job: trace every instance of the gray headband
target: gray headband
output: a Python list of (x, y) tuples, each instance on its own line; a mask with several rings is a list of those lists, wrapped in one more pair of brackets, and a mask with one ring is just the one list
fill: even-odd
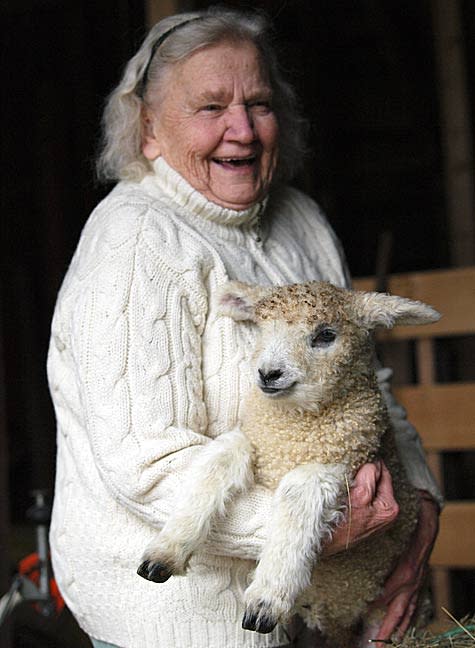
[(159, 36), (152, 46), (150, 56), (141, 79), (137, 85), (136, 89), (136, 93), (142, 100), (144, 95), (148, 80), (149, 69), (152, 61), (158, 49), (169, 36), (182, 27), (190, 23), (198, 20), (202, 20), (205, 16), (197, 16), (177, 24), (172, 27)]

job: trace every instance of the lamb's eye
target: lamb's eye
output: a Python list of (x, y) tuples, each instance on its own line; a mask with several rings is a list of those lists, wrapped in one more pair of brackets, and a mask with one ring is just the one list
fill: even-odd
[(312, 347), (324, 347), (328, 346), (334, 342), (336, 338), (336, 331), (329, 327), (325, 327), (316, 331), (312, 334), (310, 342)]

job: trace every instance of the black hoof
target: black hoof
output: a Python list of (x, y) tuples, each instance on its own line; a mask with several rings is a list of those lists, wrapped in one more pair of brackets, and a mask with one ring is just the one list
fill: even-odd
[(265, 634), (272, 632), (277, 624), (271, 617), (261, 613), (247, 612), (246, 610), (242, 623), (242, 628), (248, 630), (255, 631), (260, 633)]
[(159, 563), (152, 563), (148, 560), (146, 560), (138, 567), (137, 574), (147, 580), (158, 583), (164, 583), (172, 576), (172, 572), (165, 566)]

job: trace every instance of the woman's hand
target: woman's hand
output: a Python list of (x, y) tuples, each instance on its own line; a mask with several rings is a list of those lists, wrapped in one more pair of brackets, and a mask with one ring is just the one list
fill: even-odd
[(412, 539), (407, 549), (400, 559), (396, 567), (386, 582), (382, 595), (374, 603), (374, 607), (387, 608), (381, 625), (374, 639), (379, 640), (388, 640), (395, 631), (400, 639), (407, 630), (417, 605), (418, 595), (426, 573), (430, 554), (437, 535), (439, 524), (439, 507), (430, 494), (424, 491), (419, 491), (421, 498), (421, 503), (418, 523)]
[[(374, 602), (372, 606), (386, 610), (380, 628), (372, 632), (372, 640), (388, 640), (395, 631), (401, 638), (408, 628), (417, 605), (419, 592), (427, 570), (429, 557), (437, 535), (439, 523), (439, 507), (430, 494), (424, 491), (419, 491), (421, 499), (419, 519), (411, 541), (386, 582), (381, 596)], [(399, 512), (399, 507), (394, 498), (391, 476), (382, 460), (371, 464), (366, 464), (359, 471), (350, 490), (351, 508), (351, 524), (348, 515), (345, 523), (336, 529), (331, 541), (324, 550), (324, 555), (330, 555), (346, 549), (374, 533), (382, 531), (393, 523)]]
[(331, 542), (324, 548), (323, 555), (331, 555), (344, 550), (371, 535), (382, 531), (394, 522), (399, 512), (399, 507), (394, 497), (391, 475), (383, 462), (379, 460), (374, 463), (364, 464), (357, 473), (350, 491), (350, 498), (351, 506), (348, 510), (346, 521), (334, 531)]

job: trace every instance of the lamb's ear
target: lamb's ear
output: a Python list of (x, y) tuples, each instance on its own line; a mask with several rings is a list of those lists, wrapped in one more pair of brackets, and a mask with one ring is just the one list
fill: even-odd
[(218, 289), (216, 296), (217, 310), (218, 315), (222, 315), (231, 317), (235, 320), (246, 320), (255, 321), (255, 304), (268, 292), (267, 288), (247, 284), (237, 281), (231, 281), (226, 283)]
[(419, 325), (432, 323), (438, 321), (441, 317), (440, 313), (430, 306), (422, 302), (383, 293), (371, 292), (354, 292), (353, 295), (355, 299), (354, 310), (357, 320), (368, 329), (379, 327), (391, 328), (396, 325)]

